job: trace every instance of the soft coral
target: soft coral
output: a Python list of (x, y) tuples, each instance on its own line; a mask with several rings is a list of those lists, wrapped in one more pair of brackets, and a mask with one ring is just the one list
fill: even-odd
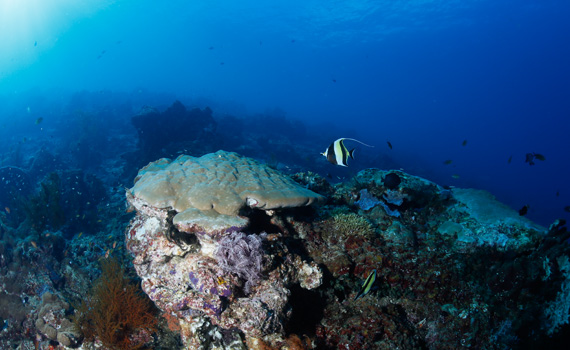
[(216, 258), (220, 267), (224, 270), (235, 274), (239, 277), (245, 280), (244, 292), (247, 294), (254, 285), (258, 283), (262, 276), (263, 253), (262, 244), (264, 234), (260, 235), (247, 235), (241, 232), (234, 232), (220, 240), (216, 253)]

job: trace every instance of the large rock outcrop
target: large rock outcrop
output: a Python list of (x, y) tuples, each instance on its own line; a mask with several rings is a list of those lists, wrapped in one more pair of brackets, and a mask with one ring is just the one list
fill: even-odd
[[(291, 285), (297, 284), (306, 289), (316, 288), (321, 284), (322, 274), (316, 264), (303, 261), (298, 255), (288, 254), (277, 263), (273, 259), (272, 250), (279, 242), (268, 243), (267, 233), (249, 231), (250, 214), (263, 209), (269, 216), (284, 208), (304, 206), (323, 201), (323, 197), (299, 185), (287, 177), (257, 162), (234, 153), (219, 151), (199, 158), (181, 156), (174, 160), (161, 159), (148, 165), (139, 171), (134, 187), (127, 191), (127, 200), (137, 212), (127, 232), (127, 247), (134, 257), (134, 264), (145, 291), (165, 315), (179, 323), (185, 345), (190, 348), (200, 348), (205, 336), (227, 348), (232, 348), (235, 337), (215, 337), (216, 332), (237, 328), (248, 338), (264, 338), (270, 342), (283, 336), (285, 324), (291, 313), (287, 304)], [(247, 276), (256, 276), (254, 281), (246, 281)], [(242, 231), (255, 235), (249, 238)], [(219, 261), (231, 257), (231, 261)]]

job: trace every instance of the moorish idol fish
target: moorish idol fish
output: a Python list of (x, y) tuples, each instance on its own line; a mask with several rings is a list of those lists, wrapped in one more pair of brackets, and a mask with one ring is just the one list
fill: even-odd
[(356, 300), (359, 298), (364, 296), (369, 293), (371, 289), (374, 284), (376, 277), (376, 270), (373, 270), (369, 275), (363, 284), (359, 292), (356, 296), (354, 300)]
[(373, 147), (355, 139), (349, 138), (340, 138), (332, 143), (321, 155), (325, 156), (329, 162), (335, 165), (344, 166), (348, 166), (347, 161), (349, 157), (354, 159), (353, 155), (354, 149), (349, 151), (344, 144), (344, 140), (349, 140), (357, 142), (369, 147)]

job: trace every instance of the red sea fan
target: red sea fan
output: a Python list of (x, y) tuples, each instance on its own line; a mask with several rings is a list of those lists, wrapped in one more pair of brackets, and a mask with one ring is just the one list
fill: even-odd
[(143, 348), (146, 341), (152, 339), (150, 335), (157, 330), (157, 320), (152, 303), (147, 296), (143, 294), (138, 285), (128, 279), (123, 268), (115, 258), (102, 260), (102, 274), (94, 283), (90, 291), (76, 308), (74, 319), (75, 325), (88, 341), (92, 341), (97, 337), (105, 347), (115, 350), (130, 350)]

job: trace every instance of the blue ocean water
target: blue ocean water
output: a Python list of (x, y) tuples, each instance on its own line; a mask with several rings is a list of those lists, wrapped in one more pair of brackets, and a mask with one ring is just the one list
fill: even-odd
[[(173, 0), (161, 5), (153, 1), (58, 1), (54, 2), (2, 0), (0, 19), (0, 83), (3, 150), (13, 147), (15, 133), (28, 138), (41, 135), (31, 122), (42, 116), (45, 128), (72, 123), (59, 113), (75, 92), (100, 92), (104, 104), (136, 99), (143, 105), (175, 100), (212, 101), (219, 107), (214, 112), (248, 115), (275, 110), (289, 118), (315, 126), (305, 138), (316, 138), (315, 132), (337, 137), (356, 137), (376, 146), (372, 149), (358, 149), (358, 153), (389, 155), (404, 170), (445, 185), (486, 189), (517, 210), (529, 204), (528, 217), (546, 226), (556, 218), (570, 218), (564, 207), (570, 204), (569, 157), (570, 83), (570, 24), (566, 21), (570, 8), (567, 1), (289, 1), (285, 2), (233, 1), (190, 2)], [(542, 153), (547, 159), (532, 166), (525, 162), (526, 153)], [(327, 143), (314, 150), (321, 153)]]
[[(335, 137), (357, 137), (376, 147), (357, 151), (389, 154), (406, 171), (446, 185), (486, 189), (517, 210), (529, 204), (528, 217), (546, 226), (556, 218), (570, 218), (564, 207), (570, 204), (569, 164), (570, 98), (570, 24), (566, 21), (570, 8), (567, 1), (307, 1), (267, 2), (253, 1), (169, 2), (160, 5), (153, 1), (85, 1), (80, 4), (64, 0), (53, 2), (3, 0), (1, 10), (0, 58), (1, 130), (5, 150), (10, 147), (9, 138), (16, 131), (31, 137), (36, 130), (29, 123), (44, 114), (45, 125), (59, 117), (55, 105), (65, 105), (71, 94), (84, 90), (109, 94), (156, 94), (181, 99), (208, 100), (224, 106), (224, 112), (251, 114), (279, 108), (286, 116), (316, 126), (312, 133), (336, 131)], [(542, 153), (547, 159), (531, 167), (523, 161), (527, 152)]]
[[(0, 295), (1, 322), (0, 348), (14, 347), (13, 339), (48, 343), (41, 323), (28, 317), (49, 292), (69, 301), (79, 299), (99, 272), (99, 260), (116, 255), (128, 261), (124, 233), (134, 213), (125, 213), (125, 188), (130, 188), (139, 168), (161, 157), (198, 156), (222, 149), (255, 158), (280, 171), (330, 191), (309, 172), (315, 172), (330, 183), (346, 182), (366, 168), (395, 169), (445, 186), (437, 196), (451, 196), (450, 187), (483, 189), (545, 228), (558, 219), (570, 220), (570, 5), (567, 0), (307, 0), (271, 1), (27, 0), (0, 0), (0, 281), (14, 289)], [(341, 303), (373, 268), (382, 282), (409, 292), (402, 275), (389, 279), (390, 273), (407, 272), (417, 261), (425, 275), (412, 271), (408, 279), (420, 281), (441, 265), (464, 269), (465, 275), (439, 278), (468, 285), (454, 296), (455, 307), (444, 297), (433, 304), (441, 309), (441, 318), (469, 313), (488, 334), (503, 335), (502, 344), (519, 344), (516, 337), (566, 343), (570, 279), (564, 223), (554, 228), (537, 247), (518, 248), (527, 255), (486, 247), (476, 254), (457, 255), (456, 265), (417, 245), (430, 226), (429, 210), (443, 210), (439, 201), (414, 203), (413, 212), (395, 191), (390, 199), (352, 182), (352, 197), (334, 215), (351, 209), (371, 212), (379, 205), (390, 220), (401, 220), (400, 231), (383, 223), (374, 229), (413, 235), (414, 244), (385, 246), (387, 240), (352, 240), (353, 252), (364, 246), (375, 259), (328, 261), (338, 276), (324, 276), (327, 284), (318, 293), (293, 291), (291, 300), (298, 310), (318, 299), (322, 312), (325, 295)], [(374, 147), (345, 141), (356, 153), (345, 168), (331, 164), (321, 154), (335, 139), (354, 138)], [(527, 315), (516, 325), (522, 307), (535, 310), (548, 306), (559, 316), (555, 323)], [(460, 234), (451, 218), (432, 232)], [(371, 304), (395, 291), (383, 285), (380, 293), (370, 295)], [(462, 292), (482, 295), (480, 307)], [(484, 298), (493, 314), (483, 316)], [(553, 337), (546, 328), (564, 329)], [(307, 330), (298, 324), (293, 327), (300, 335)], [(540, 294), (539, 306), (528, 300)], [(322, 314), (310, 315), (316, 325)], [(540, 323), (544, 329), (527, 331)], [(413, 327), (425, 327), (419, 318)]]

